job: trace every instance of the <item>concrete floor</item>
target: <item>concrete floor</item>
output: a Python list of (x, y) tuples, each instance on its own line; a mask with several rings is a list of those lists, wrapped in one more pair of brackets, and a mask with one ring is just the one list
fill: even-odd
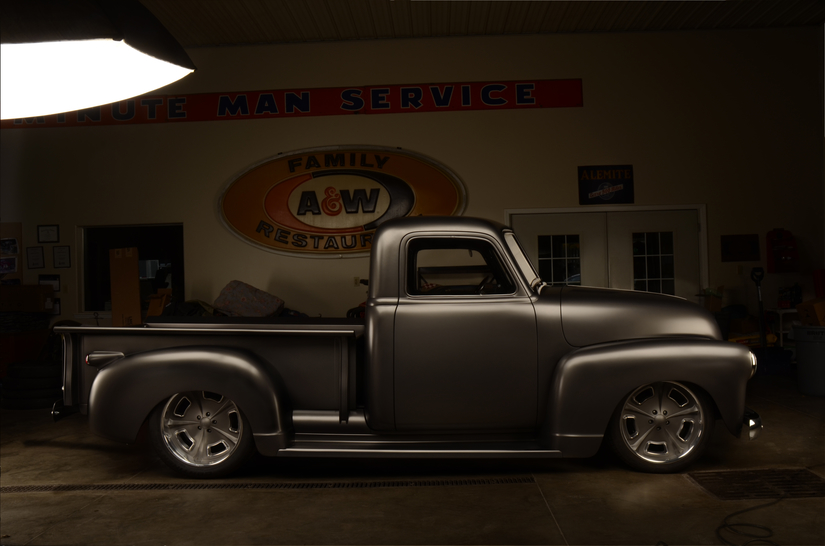
[[(244, 472), (224, 482), (255, 484), (348, 483), (408, 481), (419, 485), (396, 484), (373, 488), (241, 489), (106, 491), (0, 493), (1, 545), (132, 544), (136, 545), (351, 544), (645, 544), (649, 545), (722, 544), (715, 532), (726, 515), (767, 501), (721, 501), (694, 483), (686, 474), (652, 475), (631, 472), (605, 453), (587, 460), (450, 460), (256, 459)], [(77, 415), (53, 424), (47, 411), (1, 411), (0, 476), (1, 486), (73, 484), (165, 484), (200, 483), (176, 478), (143, 445), (123, 446), (90, 435), (86, 418)], [(689, 471), (779, 468), (806, 468), (825, 478), (825, 398), (802, 396), (792, 378), (756, 376), (749, 386), (748, 404), (762, 415), (766, 430), (755, 443), (733, 438), (719, 422), (707, 454)], [(731, 521), (756, 523), (770, 527), (774, 544), (825, 545), (825, 498), (790, 499), (734, 517)], [(523, 478), (522, 483), (482, 485), (425, 485), (424, 480)], [(727, 533), (729, 543), (740, 544), (752, 539)]]

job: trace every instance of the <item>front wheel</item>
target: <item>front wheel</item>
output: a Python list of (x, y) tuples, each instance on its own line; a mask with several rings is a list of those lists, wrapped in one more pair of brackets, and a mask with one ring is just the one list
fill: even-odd
[(685, 468), (700, 456), (708, 444), (714, 425), (714, 416), (711, 404), (704, 393), (677, 382), (665, 381), (642, 386), (636, 389), (619, 404), (611, 420), (608, 436), (612, 449), (623, 461), (636, 470), (659, 473), (676, 472)]
[(159, 404), (149, 416), (149, 435), (153, 448), (162, 460), (175, 471), (188, 477), (201, 478), (212, 478), (225, 476), (237, 470), (253, 452), (252, 432), (239, 407), (231, 400), (217, 393), (202, 391), (193, 391), (176, 394), (166, 401)]

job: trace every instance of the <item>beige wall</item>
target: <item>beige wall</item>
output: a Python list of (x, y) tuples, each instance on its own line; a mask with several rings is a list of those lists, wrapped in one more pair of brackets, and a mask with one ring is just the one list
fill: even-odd
[[(319, 260), (271, 254), (244, 243), (224, 229), (216, 213), (217, 197), (228, 182), (248, 166), (280, 152), (320, 146), (358, 144), (400, 147), (429, 156), (455, 171), (469, 190), (466, 215), (504, 220), (504, 209), (576, 207), (578, 165), (633, 164), (637, 205), (707, 204), (710, 285), (731, 287), (728, 300), (756, 304), (747, 274), (755, 263), (721, 264), (720, 235), (760, 233), (764, 256), (764, 233), (779, 226), (797, 235), (804, 274), (769, 277), (765, 282), (767, 302), (775, 301), (776, 287), (798, 281), (812, 294), (811, 270), (825, 267), (821, 29), (456, 38), (193, 49), (189, 53), (200, 70), (168, 90), (185, 93), (309, 87), (527, 79), (582, 78), (584, 108), (325, 117), (192, 123), (174, 125), (2, 130), (1, 221), (24, 223), (24, 246), (36, 244), (36, 224), (61, 224), (61, 244), (72, 244), (75, 259), (71, 270), (62, 270), (64, 319), (78, 311), (77, 226), (179, 222), (184, 224), (187, 297), (212, 301), (227, 282), (237, 278), (283, 297), (287, 306), (313, 315), (338, 316), (365, 299), (365, 290), (353, 286), (353, 277), (367, 277), (368, 259)], [(26, 282), (36, 282), (37, 275), (51, 270), (26, 272)]]

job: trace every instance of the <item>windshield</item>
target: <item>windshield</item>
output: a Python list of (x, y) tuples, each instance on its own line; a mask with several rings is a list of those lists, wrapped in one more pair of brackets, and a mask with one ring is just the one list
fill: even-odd
[(541, 281), (538, 274), (525, 253), (513, 232), (506, 230), (503, 234), (506, 243), (523, 275), (528, 282), (531, 288), (535, 288)]

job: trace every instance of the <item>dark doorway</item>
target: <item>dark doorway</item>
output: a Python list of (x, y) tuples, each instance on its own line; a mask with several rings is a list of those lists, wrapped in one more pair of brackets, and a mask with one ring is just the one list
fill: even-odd
[(83, 272), (84, 294), (84, 311), (107, 311), (111, 309), (111, 290), (109, 260), (109, 249), (137, 247), (139, 256), (139, 269), (136, 273), (141, 278), (141, 297), (144, 306), (148, 304), (148, 296), (155, 293), (158, 288), (172, 288), (172, 301), (183, 301), (185, 288), (184, 273), (183, 224), (165, 224), (159, 225), (107, 226), (84, 227), (84, 267)]

